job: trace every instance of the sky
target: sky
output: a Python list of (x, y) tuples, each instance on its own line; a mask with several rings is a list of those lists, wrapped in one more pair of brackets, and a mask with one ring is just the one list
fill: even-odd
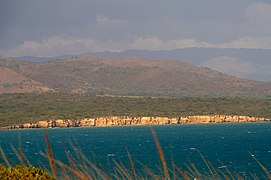
[(0, 56), (10, 56), (14, 57), (27, 55), (36, 56), (45, 56), (49, 57), (67, 54), (77, 54), (89, 52), (116, 51), (123, 51), (129, 49), (152, 50), (165, 50), (192, 47), (242, 48), (271, 49), (271, 0), (0, 0)]

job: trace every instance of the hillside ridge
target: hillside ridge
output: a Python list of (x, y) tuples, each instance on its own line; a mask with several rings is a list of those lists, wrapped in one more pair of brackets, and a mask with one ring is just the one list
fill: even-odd
[(28, 78), (20, 74), (19, 74), (12, 70), (8, 68), (2, 67), (0, 67), (0, 93), (14, 93), (33, 92), (44, 92), (51, 91), (53, 90), (49, 88), (45, 85), (41, 83)]
[(53, 60), (46, 62), (31, 62), (12, 60), (0, 60), (0, 67), (7, 68), (27, 78), (45, 85), (47, 88), (60, 92), (83, 93), (89, 93), (97, 95), (117, 95), (140, 96), (174, 96), (197, 95), (244, 95), (248, 96), (253, 95), (270, 95), (271, 84), (227, 75), (210, 69), (205, 67), (200, 67), (184, 61), (170, 60), (158, 60), (134, 57), (124, 58), (107, 58), (83, 56), (74, 56), (59, 60)]

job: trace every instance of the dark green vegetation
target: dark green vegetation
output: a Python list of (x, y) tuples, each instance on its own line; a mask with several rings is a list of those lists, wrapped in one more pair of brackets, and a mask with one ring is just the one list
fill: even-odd
[(36, 180), (46, 180), (55, 179), (44, 170), (31, 166), (28, 167), (24, 166), (20, 166), (18, 165), (13, 167), (9, 167), (7, 168), (4, 164), (0, 164), (0, 179), (4, 179), (23, 180), (31, 179)]
[(9, 59), (0, 59), (0, 93), (23, 92), (39, 92), (50, 91), (80, 93), (91, 93), (97, 95), (105, 95), (156, 96), (165, 96), (178, 97), (190, 95), (235, 96), (259, 96), (264, 97), (270, 95), (271, 83), (255, 81), (227, 75), (210, 69), (197, 66), (186, 62), (170, 60), (154, 60), (138, 58), (124, 58), (112, 59), (80, 56), (78, 57), (68, 57), (62, 60), (54, 60), (46, 62), (28, 62)]
[(81, 94), (55, 93), (47, 93), (35, 94), (27, 93), (25, 94), (0, 94), (0, 127), (28, 122), (35, 122), (41, 120), (64, 118), (79, 118), (103, 116), (164, 116), (175, 117), (189, 115), (208, 115), (212, 114), (235, 115), (244, 115), (271, 118), (271, 99), (263, 98), (251, 98), (229, 97), (222, 97), (218, 98), (210, 97), (191, 97), (169, 98), (133, 97), (104, 97)]

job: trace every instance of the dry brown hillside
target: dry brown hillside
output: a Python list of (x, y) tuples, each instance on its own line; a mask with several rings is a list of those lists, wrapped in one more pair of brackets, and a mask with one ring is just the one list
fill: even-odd
[(12, 60), (0, 61), (0, 66), (8, 67), (21, 74), (29, 78), (42, 83), (53, 89), (60, 91), (101, 94), (120, 95), (149, 95), (154, 96), (158, 95), (165, 96), (196, 95), (194, 94), (209, 95), (268, 95), (271, 85), (266, 83), (249, 80), (226, 75), (216, 71), (206, 68), (199, 67), (186, 62), (170, 60), (156, 60), (137, 58), (122, 58), (114, 59), (90, 57), (84, 57), (72, 57), (61, 60), (56, 60), (45, 62), (21, 62)]
[(0, 93), (12, 93), (31, 92), (45, 92), (50, 90), (49, 88), (45, 86), (41, 83), (34, 81), (19, 74), (10, 69), (2, 67), (0, 67)]

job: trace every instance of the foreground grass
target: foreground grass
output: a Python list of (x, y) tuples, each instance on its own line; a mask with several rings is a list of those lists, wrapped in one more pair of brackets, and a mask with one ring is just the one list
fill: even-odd
[(261, 117), (271, 118), (271, 99), (263, 98), (222, 97), (200, 97), (160, 98), (143, 97), (138, 98), (124, 97), (101, 97), (89, 95), (85, 95), (61, 93), (52, 93), (30, 94), (0, 94), (0, 127), (5, 126), (30, 122), (36, 122), (40, 120), (55, 119), (59, 118), (68, 119), (73, 119), (85, 117), (110, 116), (158, 116), (175, 117), (189, 115), (208, 115), (212, 114), (235, 115), (243, 115)]
[(258, 176), (252, 172), (248, 175), (242, 175), (229, 171), (226, 166), (223, 170), (214, 168), (210, 162), (204, 158), (204, 156), (198, 151), (201, 157), (199, 160), (204, 162), (206, 167), (206, 172), (201, 173), (193, 163), (187, 164), (186, 165), (187, 170), (182, 169), (176, 165), (173, 159), (171, 164), (167, 164), (165, 155), (156, 134), (151, 127), (151, 130), (157, 149), (158, 154), (160, 158), (160, 165), (157, 165), (159, 171), (153, 171), (153, 167), (148, 167), (141, 163), (141, 168), (135, 167), (134, 160), (129, 152), (127, 152), (130, 166), (126, 166), (119, 162), (114, 161), (114, 164), (110, 172), (106, 171), (102, 164), (93, 162), (80, 151), (76, 151), (77, 148), (73, 146), (76, 153), (75, 157), (68, 153), (66, 153), (69, 160), (69, 165), (63, 163), (55, 159), (50, 144), (49, 139), (45, 130), (44, 131), (47, 148), (47, 153), (41, 152), (40, 154), (49, 161), (50, 169), (46, 171), (42, 169), (33, 167), (28, 160), (20, 148), (14, 151), (21, 164), (14, 167), (10, 167), (11, 165), (0, 145), (0, 156), (6, 163), (6, 165), (0, 164), (0, 179), (79, 179), (83, 180), (92, 179), (112, 179), (116, 180), (123, 179), (135, 180), (140, 179), (155, 179), (159, 180), (180, 179), (250, 179), (271, 179), (271, 173), (253, 156), (252, 156), (262, 169), (262, 175)]

